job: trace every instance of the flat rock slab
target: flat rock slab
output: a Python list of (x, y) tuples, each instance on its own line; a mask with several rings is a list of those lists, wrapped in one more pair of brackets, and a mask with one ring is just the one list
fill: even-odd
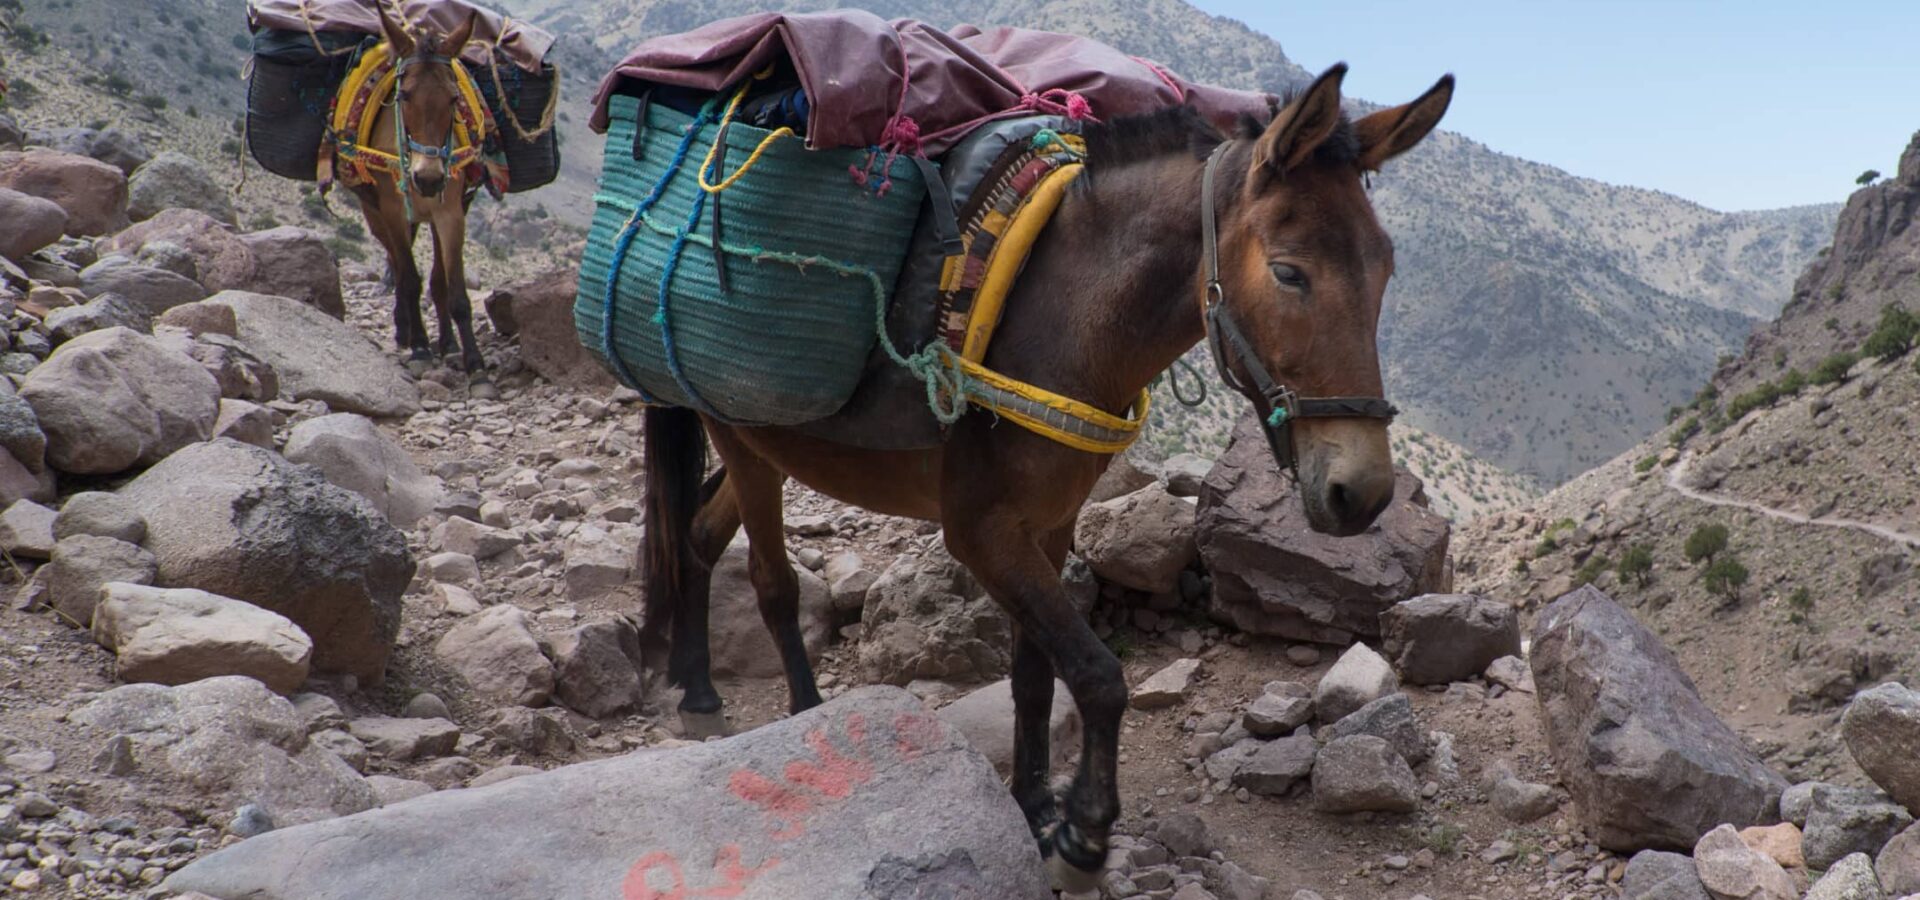
[(283, 391), (297, 399), (320, 399), (336, 410), (377, 417), (408, 417), (420, 409), (418, 390), (398, 364), (358, 330), (298, 300), (239, 291), (224, 291), (202, 302), (231, 309), (237, 322), (238, 339), (277, 371)]
[(573, 765), (480, 788), (440, 792), (360, 815), (265, 834), (195, 862), (167, 879), (169, 891), (200, 891), (220, 900), (412, 900), (425, 897), (485, 897), (491, 900), (550, 900), (555, 897), (636, 900), (701, 897), (777, 900), (792, 898), (993, 898), (997, 900), (1048, 900), (1052, 895), (1021, 814), (986, 760), (904, 690), (883, 687), (858, 690), (826, 705), (727, 740)]

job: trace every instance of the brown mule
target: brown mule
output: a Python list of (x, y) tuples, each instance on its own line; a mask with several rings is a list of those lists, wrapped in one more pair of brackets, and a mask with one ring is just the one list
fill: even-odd
[[(1382, 388), (1375, 333), (1394, 254), (1365, 194), (1363, 175), (1416, 145), (1437, 125), (1452, 96), (1450, 75), (1413, 103), (1348, 122), (1339, 106), (1344, 66), (1335, 66), (1278, 111), (1271, 125), (1224, 138), (1185, 109), (1094, 127), (1087, 136), (1094, 182), (1069, 196), (1040, 240), (1012, 296), (985, 364), (1005, 374), (1119, 414), (1148, 382), (1224, 321), (1233, 334), (1215, 344), (1224, 375), (1253, 399), (1283, 461), (1298, 472), (1309, 521), (1317, 531), (1350, 536), (1364, 530), (1391, 501), (1394, 485), (1385, 415)], [(683, 688), (682, 715), (714, 716), (722, 705), (708, 673), (708, 571), (740, 527), (750, 538), (750, 573), (763, 618), (780, 646), (794, 712), (821, 702), (797, 624), (798, 585), (783, 544), (782, 488), (789, 477), (857, 507), (941, 523), (946, 545), (1014, 620), (1015, 773), (1010, 786), (1059, 878), (1083, 890), (1104, 865), (1110, 828), (1118, 813), (1117, 739), (1128, 694), (1119, 662), (1072, 607), (1059, 579), (1078, 512), (1110, 458), (1069, 448), (981, 412), (963, 418), (940, 449), (904, 452), (858, 450), (779, 428), (730, 427), (681, 409), (647, 410), (646, 644), (668, 647), (667, 678)], [(1085, 723), (1080, 765), (1058, 818), (1048, 782), (1048, 718), (1055, 674), (1068, 685)], [(703, 483), (707, 436), (724, 466)]]
[[(430, 343), (420, 307), (421, 277), (413, 252), (418, 226), (425, 221), (433, 238), (434, 252), (429, 289), (438, 319), (438, 356), (454, 350), (457, 331), (460, 364), (469, 374), (470, 393), (478, 397), (494, 397), (494, 389), (481, 373), (485, 365), (473, 334), (471, 302), (466, 283), (463, 258), (467, 210), (482, 181), (449, 169), (457, 90), (452, 64), (472, 35), (472, 18), (449, 35), (412, 34), (380, 4), (381, 23), (400, 69), (394, 103), (380, 105), (372, 131), (372, 149), (398, 157), (406, 171), (405, 181), (376, 171), (370, 183), (351, 186), (372, 235), (385, 251), (396, 292), (394, 314), (396, 345), (421, 364), (434, 358), (436, 348)], [(400, 115), (409, 147), (398, 146), (402, 137), (392, 117)]]

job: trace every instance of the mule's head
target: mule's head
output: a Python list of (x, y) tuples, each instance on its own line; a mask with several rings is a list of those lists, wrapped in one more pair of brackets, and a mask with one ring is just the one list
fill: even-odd
[[(1341, 111), (1340, 85), (1347, 67), (1335, 65), (1285, 105), (1255, 141), (1234, 215), (1220, 222), (1223, 302), (1272, 379), (1303, 397), (1381, 398), (1384, 391), (1376, 337), (1385, 289), (1394, 267), (1392, 242), (1378, 222), (1365, 191), (1364, 176), (1418, 143), (1438, 124), (1451, 99), (1454, 79), (1447, 75), (1416, 101), (1350, 121)], [(1351, 535), (1365, 530), (1390, 503), (1396, 488), (1385, 417), (1297, 417), (1291, 421), (1302, 495), (1310, 525), (1324, 534)], [(1249, 383), (1243, 360), (1228, 358), (1242, 384)]]
[(475, 21), (471, 17), (453, 32), (445, 36), (424, 32), (417, 37), (390, 15), (384, 3), (380, 7), (382, 25), (399, 67), (396, 89), (396, 112), (404, 126), (403, 145), (396, 148), (416, 190), (422, 195), (437, 196), (449, 180), (456, 103), (459, 91), (452, 66), (471, 36)]

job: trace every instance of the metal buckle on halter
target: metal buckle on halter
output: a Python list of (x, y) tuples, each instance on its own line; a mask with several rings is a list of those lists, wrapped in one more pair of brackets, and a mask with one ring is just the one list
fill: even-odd
[(1264, 395), (1270, 409), (1267, 422), (1271, 428), (1289, 424), (1299, 417), (1299, 397), (1296, 391), (1282, 385), (1276, 385)]

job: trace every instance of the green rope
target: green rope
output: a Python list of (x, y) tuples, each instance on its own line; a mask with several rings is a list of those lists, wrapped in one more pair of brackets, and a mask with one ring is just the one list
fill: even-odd
[(1267, 418), (1266, 424), (1270, 427), (1279, 427), (1286, 421), (1288, 414), (1287, 410), (1283, 407), (1275, 407)]
[[(925, 383), (929, 410), (943, 426), (953, 424), (966, 412), (972, 387), (957, 363), (937, 340), (911, 355), (905, 354), (894, 344), (888, 332), (886, 319), (889, 306), (889, 293), (877, 274), (867, 267), (850, 264), (822, 257), (736, 245), (722, 241), (718, 247), (723, 253), (755, 262), (768, 261), (784, 263), (803, 270), (815, 266), (845, 277), (861, 277), (866, 280), (875, 299), (875, 318), (880, 345), (889, 358)], [(695, 232), (684, 233), (679, 229), (660, 224), (649, 214), (620, 198), (597, 193), (592, 202), (628, 212), (652, 232), (712, 249), (715, 244), (711, 236)]]

